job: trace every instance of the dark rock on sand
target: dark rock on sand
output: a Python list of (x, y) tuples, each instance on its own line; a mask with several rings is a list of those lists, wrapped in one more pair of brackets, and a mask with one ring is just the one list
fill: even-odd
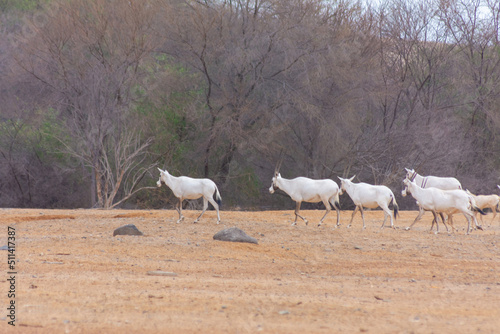
[(215, 240), (223, 241), (238, 242), (244, 242), (258, 244), (258, 240), (254, 238), (249, 236), (242, 230), (236, 227), (232, 227), (220, 231), (213, 236), (214, 241)]
[(136, 235), (141, 236), (144, 234), (139, 230), (138, 230), (136, 226), (132, 224), (128, 224), (123, 226), (122, 226), (114, 230), (113, 235), (113, 236), (120, 235)]

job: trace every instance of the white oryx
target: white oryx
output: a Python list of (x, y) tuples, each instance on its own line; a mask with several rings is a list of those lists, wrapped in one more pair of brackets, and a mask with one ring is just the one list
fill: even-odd
[(304, 177), (299, 177), (292, 179), (288, 179), (282, 178), (279, 169), (281, 162), (280, 160), (275, 169), (274, 176), (269, 191), (272, 195), (278, 188), (290, 196), (292, 200), (296, 202), (295, 217), (295, 221), (291, 224), (296, 226), (297, 218), (299, 217), (308, 225), (308, 220), (299, 214), (301, 203), (306, 202), (314, 203), (323, 202), (326, 210), (318, 225), (320, 227), (326, 216), (331, 210), (330, 204), (334, 207), (337, 213), (337, 222), (336, 226), (340, 226), (339, 192), (339, 188), (336, 182), (330, 179), (323, 179), (317, 180)]
[[(185, 218), (182, 214), (182, 203), (184, 199), (198, 199), (203, 196), (203, 210), (199, 216), (194, 222), (197, 223), (208, 207), (208, 202), (210, 202), (217, 211), (217, 225), (220, 221), (219, 206), (221, 203), (221, 197), (216, 185), (212, 180), (204, 178), (192, 178), (184, 176), (176, 177), (169, 174), (167, 170), (162, 170), (158, 168), (160, 172), (160, 177), (157, 182), (157, 186), (160, 187), (162, 181), (170, 188), (175, 196), (179, 198), (179, 202), (176, 206), (179, 216), (177, 223), (179, 223)], [(214, 193), (216, 199), (214, 201)]]
[(462, 189), (461, 183), (457, 179), (453, 177), (448, 177), (426, 176), (422, 176), (417, 173), (412, 169), (405, 168), (406, 172), (406, 178), (410, 180), (415, 182), (415, 184), (422, 188), (427, 188), (432, 187), (444, 190)]
[(373, 185), (365, 183), (352, 183), (354, 176), (349, 179), (339, 178), (341, 181), (341, 190), (342, 192), (346, 191), (356, 206), (353, 212), (348, 228), (350, 227), (356, 212), (360, 210), (363, 222), (363, 229), (366, 228), (363, 208), (371, 208), (373, 209), (379, 207), (384, 211), (384, 221), (381, 227), (383, 229), (388, 216), (390, 217), (391, 227), (395, 228), (392, 215), (388, 206), (392, 201), (394, 218), (396, 219), (399, 209), (392, 191), (387, 187), (383, 185)]
[[(424, 189), (431, 187), (446, 190), (462, 189), (461, 183), (457, 179), (453, 177), (422, 176), (417, 173), (412, 169), (405, 168), (406, 172), (406, 179), (416, 182), (414, 183)], [(419, 213), (412, 224), (405, 229), (408, 230), (422, 217), (426, 210), (424, 210), (419, 204)], [(448, 231), (448, 229), (443, 218), (443, 213), (440, 213), (444, 225)], [(437, 219), (436, 221), (437, 229), (439, 229)], [(434, 220), (430, 228), (432, 229), (434, 222)], [(450, 218), (450, 222), (452, 225), (452, 221)], [(403, 196), (407, 196), (404, 193)], [(448, 217), (451, 218), (451, 216)]]
[[(448, 227), (446, 224), (446, 220), (449, 220), (449, 224), (453, 227), (452, 228), (456, 230), (453, 225), (452, 214), (456, 213), (459, 211), (455, 210), (451, 212), (435, 212), (432, 210), (427, 209), (420, 205), (420, 204), (417, 200), (416, 203), (419, 207), (419, 213), (413, 222), (409, 227), (406, 227), (406, 230), (410, 230), (413, 225), (418, 221), (419, 221), (425, 212), (426, 211), (430, 211), (433, 213), (434, 217), (431, 226), (430, 230), (431, 232), (435, 223), (437, 228), (437, 233), (439, 233), (439, 224), (437, 219), (436, 218), (436, 214), (439, 214), (444, 225), (448, 233)], [(403, 197), (406, 197), (408, 193), (407, 188), (405, 186), (401, 193)], [(447, 214), (447, 218), (445, 221), (444, 214)], [(432, 189), (436, 189), (438, 188), (434, 188)], [(404, 179), (407, 180), (409, 179)], [(425, 188), (428, 189), (430, 188)]]
[[(434, 219), (438, 222), (437, 213), (446, 213), (450, 215), (457, 212), (462, 212), (468, 221), (467, 234), (471, 231), (470, 220), (472, 218), (477, 228), (482, 229), (478, 224), (474, 214), (473, 210), (477, 210), (481, 212), (474, 204), (473, 198), (466, 193), (465, 191), (457, 189), (453, 190), (443, 190), (433, 187), (427, 188), (423, 188), (417, 185), (415, 182), (405, 178), (403, 181), (404, 187), (405, 185), (404, 193), (410, 193), (412, 196), (423, 210), (432, 211), (434, 215)], [(414, 222), (408, 229), (410, 229), (416, 221)], [(439, 231), (439, 225), (437, 228), (437, 234)]]
[[(493, 215), (491, 222), (493, 222), (496, 216), (499, 209), (500, 200), (500, 196), (494, 194), (490, 195), (476, 195), (472, 194), (469, 190), (466, 190), (467, 194), (468, 194), (474, 198), (477, 207), (483, 210), (483, 209), (488, 208), (492, 211)], [(480, 219), (483, 224), (483, 219), (481, 214)], [(475, 212), (476, 217), (477, 216), (477, 212)]]

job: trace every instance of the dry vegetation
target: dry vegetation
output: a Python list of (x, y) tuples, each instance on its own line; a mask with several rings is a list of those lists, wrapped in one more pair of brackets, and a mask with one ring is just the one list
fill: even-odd
[[(161, 208), (169, 193), (137, 191), (154, 184), (158, 167), (166, 168), (175, 176), (209, 177), (217, 183), (227, 207), (282, 209), (286, 202), (262, 193), (263, 185), (268, 185), (279, 151), (285, 150), (283, 177), (333, 178), (357, 175), (360, 181), (400, 188), (404, 167), (413, 168), (423, 175), (454, 176), (473, 193), (488, 194), (498, 191), (500, 163), (497, 153), (500, 149), (500, 52), (498, 1), (418, 1), (396, 0), (371, 1), (277, 0), (173, 0), (169, 1), (75, 0), (0, 1), (0, 197), (0, 207), (87, 208)], [(414, 209), (402, 202), (402, 208)]]
[[(222, 211), (222, 224), (216, 225), (215, 211), (207, 212), (199, 224), (191, 224), (198, 212), (186, 211), (186, 223), (176, 224), (176, 211), (76, 210), (2, 209), (0, 246), (6, 244), (7, 225), (16, 228), (17, 284), (17, 321), (15, 330), (7, 325), (5, 310), (7, 282), (1, 279), (2, 310), (0, 328), (1, 333), (167, 333), (331, 333), (335, 332), (402, 333), (495, 333), (500, 325), (500, 278), (499, 221), (490, 224), (489, 215), (484, 223), (485, 230), (465, 235), (465, 219), (457, 216), (456, 225), (461, 231), (451, 234), (428, 233), (431, 217), (428, 212), (412, 231), (404, 230), (418, 214), (414, 211), (403, 211), (397, 223), (398, 229), (381, 229), (382, 211), (367, 211), (367, 230), (361, 230), (361, 218), (357, 217), (351, 229), (345, 228), (352, 212), (341, 211), (341, 228), (333, 229), (335, 214), (330, 214), (321, 228), (314, 225), (324, 212), (320, 210), (303, 212), (312, 223), (290, 227), (293, 211), (244, 212)], [(259, 245), (213, 241), (212, 236), (222, 228), (237, 226), (259, 240)], [(125, 224), (135, 224), (145, 235), (141, 237), (112, 236), (114, 229)], [(172, 272), (176, 276), (150, 276), (148, 272), (157, 270)], [(2, 258), (2, 276), (7, 271)], [(7, 252), (1, 250), (0, 255), (5, 258)]]

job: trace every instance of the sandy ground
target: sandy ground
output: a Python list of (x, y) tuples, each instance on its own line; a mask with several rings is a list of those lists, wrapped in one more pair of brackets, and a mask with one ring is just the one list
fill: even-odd
[[(242, 212), (222, 211), (222, 223), (217, 226), (214, 211), (208, 211), (198, 224), (192, 224), (199, 211), (186, 211), (186, 222), (176, 224), (177, 212), (168, 210), (138, 211), (0, 209), (0, 247), (7, 244), (8, 226), (15, 228), (15, 298), (8, 298), (11, 283), (7, 263), (9, 250), (1, 250), (1, 294), (0, 333), (360, 333), (500, 333), (500, 224), (498, 220), (490, 224), (491, 214), (485, 217), (484, 231), (476, 230), (465, 236), (465, 219), (456, 215), (455, 224), (460, 231), (448, 234), (442, 226), (440, 234), (429, 233), (431, 214), (427, 213), (411, 231), (404, 230), (418, 214), (413, 211), (401, 212), (396, 229), (380, 229), (383, 215), (381, 211), (366, 212), (367, 229), (362, 230), (361, 216), (357, 215), (352, 228), (346, 228), (352, 212), (341, 211), (341, 228), (334, 228), (336, 213), (330, 213), (322, 227), (316, 226), (324, 211), (302, 211), (311, 222), (307, 227), (301, 220), (297, 226), (291, 226), (293, 211)], [(216, 241), (212, 237), (219, 230), (236, 226), (259, 240), (259, 245)], [(145, 236), (113, 236), (114, 229), (126, 224), (135, 224)], [(7, 308), (12, 299), (15, 303), (15, 327), (10, 326)], [(167, 276), (150, 275), (151, 270), (169, 272)]]

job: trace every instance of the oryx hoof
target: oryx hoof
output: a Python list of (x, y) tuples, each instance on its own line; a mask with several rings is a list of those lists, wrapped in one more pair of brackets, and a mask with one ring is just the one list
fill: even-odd
[(477, 229), (482, 230), (483, 230), (482, 226), (477, 226)]
[(296, 222), (292, 222), (291, 226), (296, 226), (298, 224)]
[(350, 223), (347, 227), (347, 228), (351, 228), (351, 224)]
[(405, 230), (408, 231), (410, 230), (410, 227), (406, 227)]

